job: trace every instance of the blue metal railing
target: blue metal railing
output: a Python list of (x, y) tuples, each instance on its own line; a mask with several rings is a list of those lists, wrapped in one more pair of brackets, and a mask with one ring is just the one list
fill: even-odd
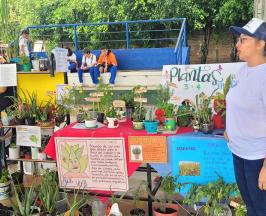
[[(93, 27), (106, 26), (104, 25), (111, 26), (115, 26), (122, 25), (122, 30), (118, 31), (104, 32), (95, 32), (101, 34), (110, 33), (114, 34), (119, 33), (123, 35), (117, 37), (113, 39), (108, 38), (104, 40), (98, 41), (93, 42), (121, 42), (125, 43), (125, 48), (128, 49), (132, 47), (133, 42), (137, 43), (138, 42), (152, 41), (156, 42), (165, 41), (175, 41), (175, 48), (174, 52), (176, 56), (176, 63), (181, 65), (182, 61), (182, 53), (183, 49), (187, 46), (186, 29), (186, 18), (168, 18), (170, 19), (150, 20), (124, 21), (122, 22), (111, 22), (89, 23), (85, 23), (63, 24), (39, 25), (35, 26), (29, 26), (28, 29), (36, 29), (59, 28), (73, 28), (73, 38), (74, 48), (77, 52), (79, 48), (79, 43), (85, 43), (89, 41), (79, 40), (79, 35), (82, 36), (82, 33), (79, 33), (79, 28), (86, 26)], [(168, 23), (170, 22), (178, 24), (181, 23), (181, 28), (159, 29), (142, 29), (138, 30), (132, 29), (137, 25), (144, 25), (150, 23), (157, 24)], [(162, 32), (169, 32), (172, 31), (179, 31), (174, 38), (173, 34), (169, 37), (145, 38), (145, 36), (138, 38), (134, 35), (144, 33), (149, 33), (151, 34), (157, 32), (157, 35), (162, 34)], [(73, 43), (71, 42), (65, 42), (68, 43)], [(94, 33), (89, 33), (90, 34)]]

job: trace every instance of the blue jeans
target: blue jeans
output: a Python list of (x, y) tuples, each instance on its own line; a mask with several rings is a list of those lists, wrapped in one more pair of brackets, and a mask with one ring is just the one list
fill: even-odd
[(266, 216), (266, 191), (264, 190), (260, 190), (258, 186), (258, 182), (259, 174), (263, 165), (263, 163), (264, 159), (256, 160), (249, 160), (243, 159), (233, 154), (233, 160), (236, 179), (241, 195), (247, 207), (247, 210), (248, 216)]
[(89, 72), (93, 83), (96, 84), (99, 82), (98, 79), (99, 76), (99, 72), (98, 67), (91, 67), (87, 70), (83, 70), (80, 68), (79, 67), (78, 72), (79, 82), (82, 83), (83, 83), (83, 73), (85, 72)]
[(70, 70), (70, 72), (76, 72), (77, 71), (76, 68), (76, 63), (72, 62), (69, 62), (68, 70)]
[[(107, 69), (107, 72), (110, 72), (111, 74), (109, 82), (111, 84), (115, 84), (115, 80), (117, 71), (117, 66), (109, 65)], [(98, 69), (99, 71), (99, 68)]]

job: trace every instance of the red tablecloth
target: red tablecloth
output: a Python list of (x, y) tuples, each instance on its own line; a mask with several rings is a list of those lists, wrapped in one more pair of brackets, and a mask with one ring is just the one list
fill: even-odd
[[(55, 137), (124, 137), (125, 141), (126, 158), (127, 162), (127, 168), (128, 176), (131, 176), (141, 164), (142, 163), (129, 162), (128, 140), (128, 136), (149, 136), (145, 130), (135, 130), (132, 128), (132, 124), (131, 120), (126, 122), (120, 123), (118, 128), (112, 129), (108, 128), (105, 126), (101, 128), (93, 129), (75, 129), (71, 127), (76, 124), (74, 123), (73, 123), (64, 128), (57, 131), (52, 135), (44, 151), (44, 152), (55, 160), (56, 160)], [(192, 128), (179, 128), (177, 132), (177, 134), (185, 133), (188, 132), (192, 132)], [(172, 135), (174, 134), (152, 134), (151, 136), (160, 136), (164, 135), (167, 136)]]

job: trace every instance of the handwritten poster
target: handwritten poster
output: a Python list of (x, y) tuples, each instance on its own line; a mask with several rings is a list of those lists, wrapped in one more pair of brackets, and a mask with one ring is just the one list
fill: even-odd
[(170, 101), (175, 104), (181, 104), (184, 99), (189, 99), (195, 102), (195, 96), (203, 91), (206, 95), (210, 96), (216, 88), (218, 92), (223, 90), (223, 84), (228, 76), (232, 73), (233, 77), (234, 77), (244, 63), (220, 63), (222, 64), (217, 64), (181, 65), (164, 65), (162, 75), (162, 85), (168, 85), (173, 95)]
[[(235, 182), (234, 171), (232, 159), (232, 155), (227, 146), (225, 139), (212, 136), (187, 136), (173, 136), (169, 137), (169, 142), (171, 143), (172, 161), (172, 174), (175, 176), (179, 176), (178, 181), (184, 183), (193, 183), (206, 184), (209, 182), (217, 180), (218, 175), (222, 176), (225, 182)], [(191, 185), (187, 185), (181, 189), (181, 193), (186, 193)]]
[(164, 136), (129, 136), (128, 139), (129, 147), (129, 151), (130, 161), (133, 162), (157, 163), (167, 163), (167, 148), (166, 137)]
[(67, 96), (69, 93), (69, 88), (70, 88), (68, 84), (57, 84), (56, 87), (56, 99), (58, 102), (62, 100), (62, 98)]
[(0, 86), (4, 87), (13, 86), (17, 86), (17, 73), (16, 64), (0, 64)]
[(56, 137), (55, 139), (57, 156), (57, 160), (60, 188), (73, 188), (97, 190), (128, 191), (128, 180), (126, 158), (124, 138), (84, 138)]
[(67, 53), (68, 52), (67, 49), (61, 48), (56, 48), (52, 50), (53, 53), (55, 57), (56, 67), (56, 72), (67, 72), (68, 70)]
[(22, 125), (20, 126), (16, 126), (16, 144), (19, 146), (26, 146), (37, 147), (41, 147), (41, 127), (37, 126), (27, 126)]

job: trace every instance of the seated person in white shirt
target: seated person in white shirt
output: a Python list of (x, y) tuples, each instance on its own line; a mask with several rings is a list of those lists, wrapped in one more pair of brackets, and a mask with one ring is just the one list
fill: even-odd
[(83, 85), (83, 72), (89, 72), (92, 80), (93, 84), (98, 84), (98, 80), (99, 72), (97, 65), (96, 56), (90, 52), (91, 51), (87, 48), (84, 48), (83, 53), (84, 53), (82, 58), (82, 62), (81, 66), (78, 70), (78, 75), (80, 84)]
[(68, 69), (71, 73), (73, 72), (77, 72), (78, 65), (77, 62), (75, 53), (69, 48), (67, 48), (68, 52), (67, 57), (68, 65)]

